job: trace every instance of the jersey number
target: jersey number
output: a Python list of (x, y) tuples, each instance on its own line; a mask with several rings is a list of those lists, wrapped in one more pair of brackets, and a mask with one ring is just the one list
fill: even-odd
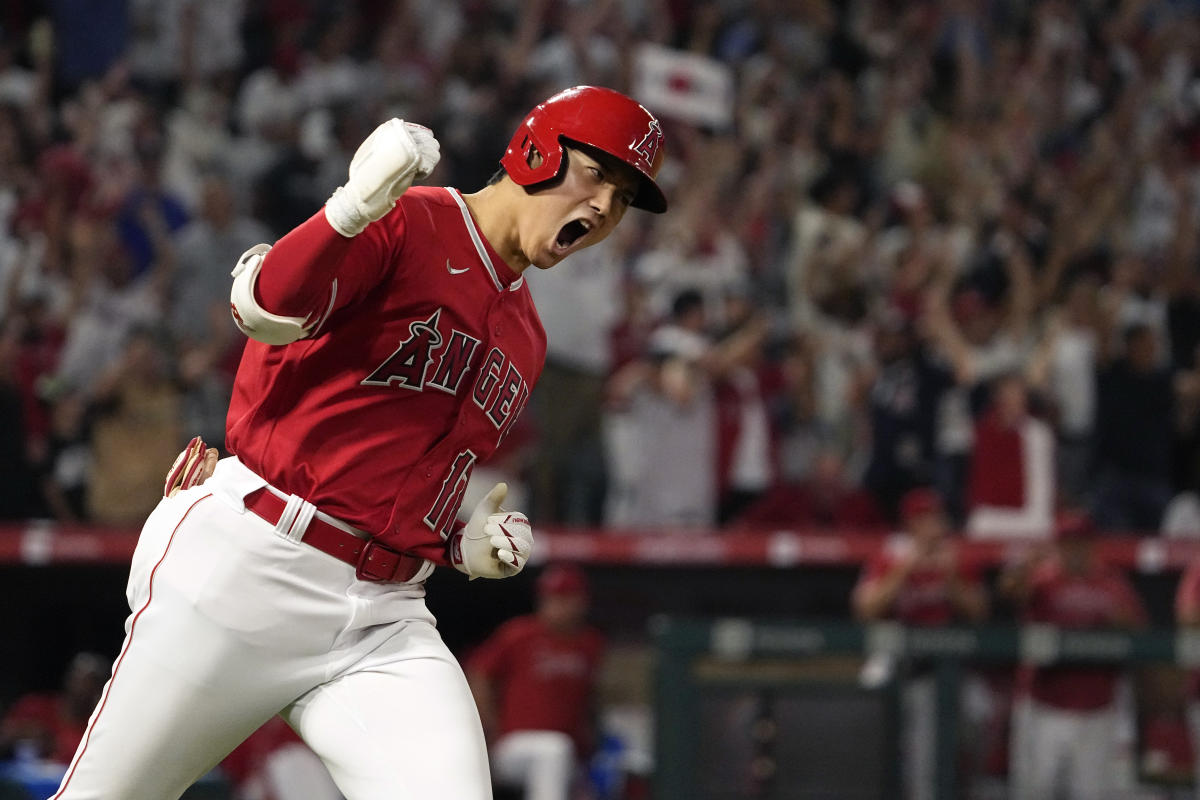
[(444, 538), (448, 537), (469, 480), (471, 470), (478, 457), (470, 450), (464, 450), (455, 458), (441, 486), (438, 496), (424, 519), (427, 526)]

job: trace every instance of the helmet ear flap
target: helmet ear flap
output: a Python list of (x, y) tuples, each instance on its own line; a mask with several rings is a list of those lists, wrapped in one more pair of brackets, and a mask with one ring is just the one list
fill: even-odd
[(552, 131), (537, 131), (527, 122), (514, 136), (501, 162), (510, 178), (519, 185), (528, 186), (552, 179), (558, 175), (562, 162), (562, 146)]

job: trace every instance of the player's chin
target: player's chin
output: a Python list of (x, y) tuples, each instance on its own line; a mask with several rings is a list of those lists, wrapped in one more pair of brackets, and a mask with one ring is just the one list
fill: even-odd
[(562, 261), (563, 256), (556, 256), (548, 251), (544, 251), (530, 259), (530, 265), (535, 268), (542, 270), (550, 269)]
[(534, 259), (531, 263), (536, 267), (543, 269), (547, 269), (556, 265), (572, 253), (581, 248), (581, 242), (576, 242), (570, 245), (565, 246), (561, 245), (556, 242), (551, 242), (549, 246), (545, 248), (538, 258)]

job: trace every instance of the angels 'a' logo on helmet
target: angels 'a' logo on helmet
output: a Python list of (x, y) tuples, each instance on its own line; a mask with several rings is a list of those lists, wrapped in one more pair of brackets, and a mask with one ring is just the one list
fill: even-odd
[(651, 118), (648, 124), (649, 130), (640, 141), (630, 144), (629, 148), (640, 156), (648, 166), (652, 166), (663, 139), (663, 132), (657, 119)]

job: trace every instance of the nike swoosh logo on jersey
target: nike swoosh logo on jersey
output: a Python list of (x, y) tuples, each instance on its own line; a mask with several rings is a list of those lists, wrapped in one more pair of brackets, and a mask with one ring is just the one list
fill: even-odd
[(466, 268), (456, 269), (451, 266), (449, 258), (446, 261), (446, 267), (449, 274), (454, 275), (461, 274), (469, 271), (469, 267)]

